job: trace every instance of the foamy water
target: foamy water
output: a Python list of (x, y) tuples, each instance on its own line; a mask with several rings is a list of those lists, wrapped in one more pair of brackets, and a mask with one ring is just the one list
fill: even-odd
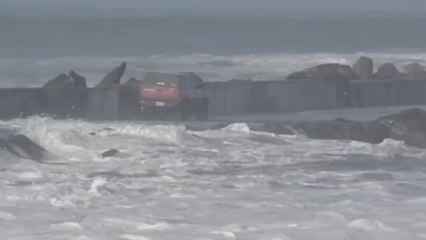
[[(402, 142), (388, 140), (378, 145), (349, 141), (326, 141), (310, 140), (302, 136), (280, 136), (268, 133), (250, 131), (246, 124), (237, 123), (220, 130), (190, 132), (180, 125), (155, 123), (107, 122), (91, 123), (73, 120), (63, 121), (36, 117), (25, 120), (14, 120), (0, 123), (1, 125), (18, 130), (46, 148), (52, 153), (46, 164), (17, 159), (1, 151), (0, 165), (0, 231), (4, 239), (230, 239), (426, 239), (426, 190), (424, 182), (426, 178), (426, 151), (405, 146)], [(112, 147), (121, 151), (117, 156), (103, 159), (99, 155)]]
[(62, 73), (68, 73), (71, 69), (87, 77), (89, 87), (97, 84), (108, 72), (123, 62), (128, 62), (128, 68), (122, 80), (124, 82), (131, 77), (142, 79), (145, 73), (149, 71), (155, 71), (175, 73), (180, 72), (194, 72), (201, 76), (205, 81), (226, 81), (232, 79), (275, 80), (284, 80), (290, 73), (320, 64), (327, 63), (353, 64), (359, 56), (367, 55), (374, 59), (376, 68), (385, 62), (392, 62), (396, 64), (400, 71), (403, 71), (403, 66), (412, 62), (417, 62), (426, 66), (426, 53), (377, 53), (369, 52), (365, 53), (339, 54), (291, 54), (239, 55), (221, 56), (205, 54), (199, 54), (176, 56), (157, 55), (146, 57), (72, 57), (50, 58), (0, 58), (0, 71), (1, 87), (40, 87), (48, 80)]

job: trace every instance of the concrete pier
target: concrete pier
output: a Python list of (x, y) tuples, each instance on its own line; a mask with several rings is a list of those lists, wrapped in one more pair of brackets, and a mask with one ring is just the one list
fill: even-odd
[(387, 80), (357, 81), (351, 82), (352, 92), (352, 99), (354, 107), (366, 107), (389, 106), (414, 105), (426, 104), (426, 79), (424, 80)]
[[(426, 79), (424, 80), (387, 80), (355, 81), (351, 82), (345, 81), (266, 81), (262, 82), (242, 81), (220, 82), (206, 83), (206, 93), (210, 100), (209, 112), (211, 117), (218, 116), (264, 113), (281, 113), (316, 110), (329, 110), (341, 108), (347, 108), (414, 105), (426, 105)], [(92, 120), (137, 120), (139, 115), (138, 94), (138, 87), (127, 87), (123, 86), (110, 88), (72, 88), (56, 89), (34, 88), (0, 89), (0, 119), (10, 119), (44, 114), (58, 118), (74, 118)]]
[(212, 116), (243, 114), (246, 113), (282, 113), (317, 110), (328, 110), (342, 108), (373, 107), (388, 106), (419, 105), (426, 104), (426, 79), (422, 80), (377, 80), (351, 81), (313, 81), (315, 80), (248, 82), (237, 82), (233, 83), (225, 82), (207, 84), (210, 98), (211, 105), (210, 112)]

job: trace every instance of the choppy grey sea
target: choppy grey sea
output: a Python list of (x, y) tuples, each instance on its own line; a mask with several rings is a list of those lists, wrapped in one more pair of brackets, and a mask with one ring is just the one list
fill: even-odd
[[(233, 116), (235, 123), (223, 129), (193, 132), (178, 123), (108, 122), (88, 122), (76, 120), (57, 120), (35, 116), (28, 119), (18, 119), (0, 122), (0, 127), (25, 134), (51, 152), (49, 160), (42, 163), (17, 158), (0, 150), (0, 239), (16, 240), (49, 239), (98, 240), (113, 239), (136, 240), (185, 239), (293, 240), (304, 239), (378, 239), (426, 239), (426, 151), (406, 146), (401, 142), (388, 140), (376, 145), (352, 141), (311, 140), (301, 135), (290, 136), (251, 131), (241, 117)], [(400, 69), (404, 64), (414, 61), (426, 64), (426, 21), (417, 19), (325, 19), (321, 20), (273, 18), (181, 18), (61, 19), (0, 17), (0, 87), (36, 87), (59, 74), (72, 69), (87, 77), (89, 85), (94, 85), (112, 68), (124, 61), (129, 62), (125, 79), (134, 76), (141, 79), (146, 71), (164, 71), (168, 72), (193, 71), (208, 81), (224, 81), (233, 78), (247, 78), (255, 80), (282, 80), (290, 72), (321, 63), (333, 62), (351, 64), (361, 55), (373, 56), (377, 64), (394, 61)], [(326, 118), (331, 114), (365, 120), (368, 113), (375, 116), (397, 110), (374, 109), (369, 112), (336, 111), (332, 113), (304, 113), (287, 118)], [(102, 152), (112, 148), (120, 149), (120, 155), (104, 159), (99, 156)], [(250, 116), (258, 120), (278, 116)]]
[[(42, 163), (17, 158), (0, 150), (0, 230), (3, 239), (131, 239), (266, 239), (426, 239), (426, 150), (406, 146), (401, 142), (388, 140), (376, 145), (352, 141), (312, 140), (301, 135), (290, 136), (251, 131), (245, 123), (236, 123), (222, 129), (197, 132), (187, 130), (179, 123), (107, 122), (87, 122), (75, 120), (54, 120), (49, 118), (34, 117), (0, 122), (1, 127), (13, 130), (28, 136), (51, 152), (48, 160)], [(403, 108), (376, 109), (356, 112), (353, 117), (360, 113), (375, 118), (378, 112), (386, 114)], [(102, 159), (100, 153), (111, 148), (121, 150), (119, 155)], [(327, 114), (349, 117), (350, 113), (335, 111)], [(312, 112), (308, 114), (322, 119), (325, 113)]]

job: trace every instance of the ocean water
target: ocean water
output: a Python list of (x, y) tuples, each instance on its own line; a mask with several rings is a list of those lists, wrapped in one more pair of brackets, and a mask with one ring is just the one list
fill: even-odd
[(124, 61), (130, 64), (123, 81), (131, 77), (142, 78), (145, 71), (161, 71), (170, 72), (189, 71), (197, 73), (207, 81), (224, 81), (234, 78), (261, 80), (282, 80), (291, 72), (321, 63), (333, 62), (351, 64), (362, 54), (376, 58), (376, 67), (385, 62), (395, 62), (400, 69), (404, 64), (415, 61), (426, 65), (426, 19), (418, 17), (340, 17), (282, 17), (275, 15), (270, 17), (212, 17), (162, 17), (80, 18), (0, 17), (0, 87), (12, 87), (39, 86), (61, 73), (67, 73), (72, 69), (87, 77), (89, 85), (94, 85), (110, 70)]
[[(106, 240), (110, 239), (137, 240), (183, 239), (206, 240), (232, 239), (247, 240), (349, 239), (353, 240), (426, 239), (426, 150), (406, 146), (401, 142), (388, 140), (376, 145), (352, 141), (311, 140), (301, 135), (290, 136), (251, 131), (244, 122), (249, 116), (233, 116), (223, 119), (238, 122), (223, 129), (193, 132), (178, 123), (110, 122), (89, 122), (74, 120), (57, 120), (37, 117), (0, 122), (0, 129), (13, 130), (26, 135), (51, 152), (48, 161), (40, 163), (17, 158), (0, 149), (0, 227), (1, 239), (15, 240), (50, 239)], [(59, 74), (73, 69), (87, 78), (92, 87), (110, 70), (124, 61), (129, 65), (123, 81), (133, 76), (141, 79), (146, 71), (161, 71), (170, 72), (193, 71), (208, 81), (224, 81), (234, 78), (261, 80), (282, 80), (291, 72), (318, 64), (331, 62), (351, 64), (362, 55), (373, 57), (377, 66), (385, 62), (395, 62), (398, 68), (410, 62), (426, 63), (426, 20), (415, 18), (324, 18), (320, 19), (274, 17), (257, 18), (165, 17), (105, 19), (81, 19), (0, 17), (0, 87), (37, 87)], [(250, 116), (255, 121), (267, 119), (322, 119), (337, 115), (363, 121), (403, 109), (399, 108), (372, 108), (367, 110), (341, 110), (269, 116)], [(120, 155), (103, 159), (101, 153), (112, 148), (119, 149)]]
[[(426, 190), (424, 183), (426, 176), (426, 151), (405, 146), (402, 142), (389, 140), (377, 145), (351, 141), (326, 141), (310, 140), (303, 136), (289, 136), (250, 131), (245, 123), (235, 123), (223, 129), (193, 132), (178, 124), (127, 122), (86, 122), (73, 120), (61, 121), (45, 118), (35, 117), (28, 119), (13, 120), (0, 123), (3, 128), (13, 129), (28, 136), (52, 152), (50, 158), (43, 164), (13, 157), (0, 150), (0, 229), (3, 239), (144, 239), (266, 239), (426, 239)], [(121, 151), (117, 156), (103, 159), (100, 154), (112, 147)]]
[(68, 73), (71, 69), (86, 77), (89, 86), (95, 86), (109, 71), (118, 66), (123, 62), (127, 62), (127, 69), (122, 79), (122, 83), (133, 77), (143, 79), (144, 74), (149, 71), (154, 71), (174, 73), (179, 72), (194, 72), (200, 76), (206, 81), (227, 81), (231, 79), (250, 79), (258, 81), (267, 80), (284, 80), (290, 73), (320, 64), (327, 63), (338, 63), (351, 65), (361, 56), (367, 55), (375, 59), (375, 68), (386, 62), (394, 62), (399, 70), (403, 72), (403, 66), (409, 63), (417, 62), (426, 66), (426, 53), (386, 53), (361, 52), (357, 53), (278, 54), (264, 55), (239, 55), (219, 56), (207, 54), (195, 54), (179, 56), (171, 56), (161, 55), (142, 57), (94, 57), (90, 56), (80, 57), (30, 58), (0, 58), (0, 87), (39, 87), (49, 80), (62, 73)]

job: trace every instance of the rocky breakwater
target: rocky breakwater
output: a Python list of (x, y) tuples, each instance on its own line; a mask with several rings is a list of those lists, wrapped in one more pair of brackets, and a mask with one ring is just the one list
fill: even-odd
[(340, 118), (330, 121), (300, 121), (272, 122), (257, 124), (249, 124), (251, 130), (268, 132), (287, 135), (302, 134), (310, 138), (315, 139), (344, 140), (351, 140), (377, 144), (382, 142), (386, 139), (392, 139), (404, 142), (406, 145), (421, 148), (426, 148), (426, 111), (424, 110), (415, 108), (379, 118), (373, 121), (363, 122), (353, 121)]
[(392, 63), (386, 63), (378, 67), (377, 71), (372, 75), (372, 79), (379, 80), (416, 80), (420, 79), (422, 80), (426, 80), (426, 71), (425, 71), (423, 66), (418, 63), (413, 62), (404, 66), (403, 67), (404, 72), (402, 72)]
[(68, 74), (62, 73), (47, 81), (44, 85), (39, 88), (30, 88), (0, 89), (0, 119), (24, 118), (36, 115), (48, 116), (60, 119), (68, 118), (91, 119), (89, 118), (102, 119), (106, 118), (113, 120), (118, 120), (117, 114), (118, 104), (122, 99), (128, 100), (126, 104), (137, 102), (135, 95), (135, 90), (140, 82), (133, 77), (125, 84), (120, 83), (122, 77), (126, 69), (126, 64), (125, 62), (111, 71), (93, 87), (89, 87), (85, 77), (72, 70)]
[(22, 88), (0, 89), (0, 119), (23, 118), (35, 115), (50, 115), (60, 118), (64, 118), (70, 116), (79, 116), (83, 110), (81, 108), (86, 96), (81, 91), (87, 89), (86, 80), (85, 78), (74, 71), (70, 71), (69, 75), (63, 73), (48, 81), (40, 88)]
[[(78, 118), (84, 116), (86, 109), (85, 103), (87, 98), (87, 85), (86, 78), (72, 70), (67, 74), (61, 74), (47, 82), (43, 87), (43, 89), (39, 95), (38, 99), (42, 99), (41, 103), (45, 110), (43, 113), (50, 116), (58, 118), (71, 118), (69, 117)], [(36, 112), (35, 114), (41, 114)]]
[[(411, 63), (402, 67), (404, 71), (400, 71), (396, 65), (392, 63), (385, 63), (377, 68), (375, 72), (374, 60), (367, 57), (361, 57), (352, 66), (333, 63), (322, 64), (293, 73), (288, 76), (286, 80), (299, 81), (302, 86), (308, 80), (320, 83), (323, 88), (334, 88), (333, 92), (322, 90), (322, 95), (316, 98), (318, 102), (324, 101), (322, 99), (326, 92), (328, 95), (333, 94), (335, 98), (334, 104), (323, 106), (322, 109), (354, 107), (390, 106), (403, 105), (409, 105), (426, 104), (426, 99), (423, 94), (426, 89), (426, 72), (423, 66), (418, 63)], [(303, 102), (305, 98), (309, 98), (311, 96), (303, 96), (300, 101)], [(300, 110), (313, 110), (308, 107)], [(322, 88), (317, 88), (318, 91)]]
[[(312, 81), (333, 82), (337, 90), (331, 94), (335, 94), (336, 106), (331, 106), (328, 108), (341, 107), (352, 107), (352, 93), (351, 80), (359, 80), (360, 78), (356, 72), (348, 65), (330, 63), (328, 64), (323, 64), (290, 74), (287, 78), (287, 80), (305, 81), (308, 80)], [(328, 86), (326, 83), (324, 86)]]
[(126, 69), (127, 64), (124, 62), (119, 66), (114, 69), (105, 76), (95, 87), (96, 88), (107, 88), (111, 87), (118, 86), (121, 84), (121, 79)]
[(46, 82), (43, 88), (87, 88), (86, 78), (76, 73), (75, 71), (71, 70), (69, 74), (68, 75), (63, 73), (52, 79)]
[(335, 81), (367, 80), (396, 80), (417, 79), (421, 78), (426, 80), (426, 71), (424, 67), (418, 63), (414, 62), (406, 65), (402, 67), (404, 71), (402, 72), (392, 63), (385, 63), (378, 67), (374, 73), (374, 59), (362, 55), (352, 66), (342, 64), (330, 63), (322, 64), (292, 73), (286, 77), (287, 80), (312, 80)]
[[(54, 88), (58, 89), (69, 88), (87, 88), (87, 84), (85, 76), (80, 75), (73, 70), (68, 73), (70, 74), (61, 73), (56, 77), (52, 79), (47, 81), (43, 86), (43, 88), (50, 88), (50, 89)], [(126, 69), (126, 62), (123, 62), (121, 65), (115, 68), (105, 75), (98, 84), (96, 84), (95, 88), (107, 88), (116, 86), (120, 86), (120, 82), (123, 75)], [(138, 80), (131, 77), (131, 83)]]

